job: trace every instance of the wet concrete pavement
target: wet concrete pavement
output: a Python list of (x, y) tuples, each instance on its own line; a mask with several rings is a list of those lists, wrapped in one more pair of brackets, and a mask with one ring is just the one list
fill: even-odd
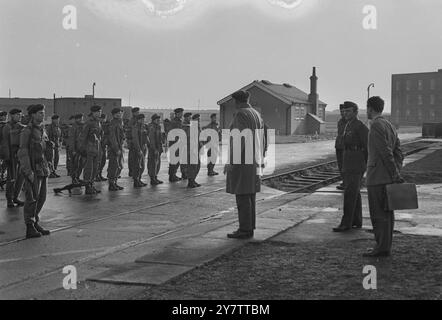
[[(0, 299), (43, 297), (49, 292), (61, 288), (63, 277), (62, 268), (67, 265), (77, 266), (80, 281), (87, 279), (105, 282), (141, 284), (160, 283), (209, 260), (214, 252), (218, 254), (234, 249), (240, 242), (233, 240), (226, 240), (225, 235), (236, 228), (234, 197), (224, 192), (224, 175), (208, 178), (204, 167), (197, 181), (203, 184), (203, 188), (187, 190), (185, 182), (173, 184), (166, 183), (154, 188), (133, 189), (128, 178), (121, 179), (126, 189), (122, 192), (108, 193), (106, 183), (97, 184), (104, 192), (96, 196), (83, 196), (53, 195), (50, 191), (42, 218), (44, 225), (55, 231), (51, 236), (32, 240), (18, 241), (23, 235), (22, 209), (6, 210), (4, 198), (0, 202)], [(256, 241), (267, 239), (317, 213), (317, 207), (285, 212), (280, 206), (295, 199), (301, 195), (281, 195), (280, 191), (264, 188), (259, 197), (259, 210), (258, 229), (255, 237)], [(293, 145), (277, 145), (278, 168), (303, 163), (306, 158), (318, 160), (334, 153), (332, 141)], [(187, 250), (196, 251), (201, 254), (187, 258), (191, 261), (176, 261), (179, 257), (177, 251)], [(50, 179), (49, 190), (68, 183), (68, 178)], [(163, 163), (160, 179), (166, 181), (167, 164)], [(222, 167), (217, 167), (218, 171), (222, 172)]]

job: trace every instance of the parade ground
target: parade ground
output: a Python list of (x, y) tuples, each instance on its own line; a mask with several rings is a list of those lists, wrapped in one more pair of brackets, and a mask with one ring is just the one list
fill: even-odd
[[(253, 240), (239, 240), (227, 239), (226, 234), (237, 229), (235, 197), (225, 192), (225, 178), (221, 164), (215, 168), (221, 175), (209, 178), (203, 166), (197, 180), (203, 186), (199, 188), (188, 189), (185, 182), (171, 183), (167, 181), (167, 159), (163, 157), (160, 179), (166, 182), (159, 186), (134, 189), (125, 169), (122, 174), (123, 192), (108, 192), (106, 182), (96, 184), (103, 193), (93, 196), (61, 194), (55, 195), (51, 190), (69, 183), (64, 167), (60, 167), (61, 178), (49, 180), (47, 201), (41, 215), (42, 224), (53, 232), (50, 236), (24, 241), (23, 208), (6, 209), (6, 201), (2, 192), (0, 203), (0, 299), (317, 299), (423, 298), (440, 299), (442, 294), (441, 252), (442, 248), (442, 218), (440, 200), (442, 192), (441, 166), (428, 167), (426, 173), (436, 171), (430, 184), (418, 179), (424, 174), (412, 169), (407, 175), (407, 168), (434, 155), (442, 156), (442, 142), (406, 158), (404, 171), (405, 177), (418, 180), (419, 210), (397, 212), (392, 256), (384, 259), (362, 259), (362, 253), (373, 245), (366, 190), (362, 189), (364, 225), (362, 229), (343, 234), (332, 233), (331, 229), (338, 225), (342, 211), (343, 194), (333, 184), (309, 194), (288, 194), (265, 186), (257, 196), (257, 228)], [(275, 146), (276, 170), (282, 171), (334, 158), (334, 140), (292, 144), (279, 144)], [(362, 286), (365, 265), (375, 265), (378, 277), (376, 290), (367, 290)], [(68, 290), (62, 286), (67, 273), (63, 273), (64, 267), (74, 268), (77, 276), (77, 288)], [(404, 141), (417, 138), (420, 134), (403, 134), (399, 137)]]

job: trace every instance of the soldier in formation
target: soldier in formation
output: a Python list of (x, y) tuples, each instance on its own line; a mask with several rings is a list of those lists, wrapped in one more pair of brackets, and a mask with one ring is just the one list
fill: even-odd
[(108, 181), (107, 180), (103, 175), (102, 173), (104, 168), (106, 164), (107, 156), (107, 151), (109, 130), (109, 123), (106, 118), (106, 114), (101, 114), (100, 121), (101, 127), (102, 125), (101, 137), (101, 141), (100, 158), (100, 162), (96, 180), (98, 182)]
[[(174, 118), (170, 121), (169, 125), (169, 129), (167, 133), (174, 129), (183, 129), (183, 125), (182, 121), (183, 113), (184, 110), (182, 108), (178, 108), (174, 110)], [(182, 179), (177, 176), (177, 171), (180, 166), (179, 160), (176, 164), (169, 163), (169, 181), (172, 182), (176, 182), (182, 180)], [(170, 141), (169, 144), (169, 148), (173, 145), (178, 142), (178, 136), (174, 141)], [(179, 150), (176, 150), (175, 155), (175, 157), (179, 158)], [(182, 174), (183, 176), (183, 171)], [(185, 178), (185, 173), (184, 176)]]
[(25, 180), (24, 188), (25, 192), (24, 216), (24, 220), (26, 227), (26, 238), (34, 238), (50, 234), (49, 230), (44, 229), (39, 223), (40, 219), (39, 214), (46, 200), (47, 188), (47, 178), (49, 174), (49, 168), (45, 153), (46, 146), (49, 141), (42, 123), (45, 116), (45, 106), (40, 104), (38, 105), (32, 105), (28, 108), (29, 122), (27, 126), (22, 130), (19, 136), (19, 149), (17, 153), (20, 165), (20, 171)]
[(100, 121), (101, 113), (101, 107), (96, 105), (91, 107), (90, 119), (86, 122), (82, 131), (80, 134), (80, 149), (86, 156), (86, 161), (83, 174), (83, 180), (87, 183), (86, 188), (86, 194), (91, 195), (99, 193), (101, 192), (95, 188), (94, 184), (98, 171), (100, 163), (102, 129)]
[(161, 117), (157, 114), (151, 115), (151, 123), (147, 126), (149, 142), (150, 141), (148, 149), (148, 172), (150, 179), (151, 185), (153, 186), (164, 183), (158, 179), (158, 174), (160, 170), (161, 162), (161, 155), (163, 152), (163, 138), (161, 130), (160, 121)]
[(13, 109), (9, 111), (10, 119), (4, 126), (2, 132), (2, 149), (4, 156), (5, 165), (7, 166), (7, 174), (6, 191), (7, 207), (12, 208), (16, 206), (23, 206), (25, 203), (18, 199), (24, 183), (24, 178), (20, 171), (20, 168), (17, 154), (20, 144), (20, 134), (24, 127), (25, 126), (21, 123), (22, 113), (21, 109)]
[(0, 111), (0, 186), (1, 190), (4, 190), (4, 186), (6, 183), (7, 161), (6, 163), (5, 155), (2, 142), (3, 140), (3, 129), (7, 122), (8, 113), (5, 111)]
[(124, 129), (122, 119), (123, 110), (119, 108), (114, 108), (112, 111), (112, 119), (109, 124), (108, 129), (107, 143), (108, 151), (109, 162), (108, 167), (108, 171), (109, 191), (117, 191), (125, 189), (118, 185), (117, 182), (123, 168), (123, 147), (125, 135), (124, 134)]
[(139, 114), (137, 117), (137, 121), (132, 129), (132, 147), (133, 151), (132, 172), (132, 176), (134, 183), (134, 188), (140, 188), (148, 185), (140, 180), (145, 169), (145, 161), (147, 150), (149, 143), (147, 130), (145, 124), (144, 125), (145, 118), (144, 114)]
[(61, 176), (56, 173), (59, 161), (59, 149), (61, 145), (62, 133), (59, 125), (60, 121), (59, 116), (55, 114), (51, 118), (51, 123), (48, 127), (47, 132), (49, 140), (47, 151), (50, 171), (51, 171), (49, 178), (57, 178)]
[[(216, 162), (217, 161), (214, 162), (210, 160), (212, 156), (212, 151), (216, 156), (213, 157), (216, 158), (216, 157), (218, 153), (218, 149), (212, 150), (214, 149), (210, 149), (207, 153), (207, 157), (208, 161), (207, 162), (208, 176), (215, 176), (219, 174), (214, 170)], [(219, 127), (219, 125), (216, 118), (217, 118), (217, 114), (213, 113), (210, 117), (211, 121), (207, 126), (203, 127), (203, 129), (210, 129), (215, 130), (218, 134), (219, 141), (221, 138), (221, 131)], [(206, 142), (210, 142), (210, 136)]]

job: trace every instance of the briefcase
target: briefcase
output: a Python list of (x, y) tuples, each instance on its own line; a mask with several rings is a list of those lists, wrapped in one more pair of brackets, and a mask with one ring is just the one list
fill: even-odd
[(390, 184), (386, 186), (387, 200), (387, 204), (388, 210), (395, 210), (418, 209), (418, 201), (417, 194), (416, 185), (412, 183), (403, 183), (401, 184)]

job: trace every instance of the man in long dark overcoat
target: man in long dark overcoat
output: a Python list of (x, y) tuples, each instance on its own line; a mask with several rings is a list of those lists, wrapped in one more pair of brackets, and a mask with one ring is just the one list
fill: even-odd
[[(252, 108), (249, 102), (250, 94), (246, 91), (237, 91), (232, 96), (236, 105), (236, 111), (230, 127), (231, 132), (230, 145), (230, 164), (226, 164), (225, 171), (227, 175), (226, 186), (226, 193), (235, 194), (238, 211), (239, 225), (239, 229), (236, 231), (227, 235), (230, 238), (246, 239), (253, 237), (254, 233), (256, 216), (256, 193), (260, 192), (261, 182), (259, 174), (261, 167), (261, 158), (264, 154), (265, 147), (264, 136), (264, 124), (259, 112)], [(235, 132), (245, 135), (239, 139), (239, 144), (235, 142)], [(249, 133), (249, 139), (244, 137)], [(255, 140), (255, 135), (260, 137)]]

